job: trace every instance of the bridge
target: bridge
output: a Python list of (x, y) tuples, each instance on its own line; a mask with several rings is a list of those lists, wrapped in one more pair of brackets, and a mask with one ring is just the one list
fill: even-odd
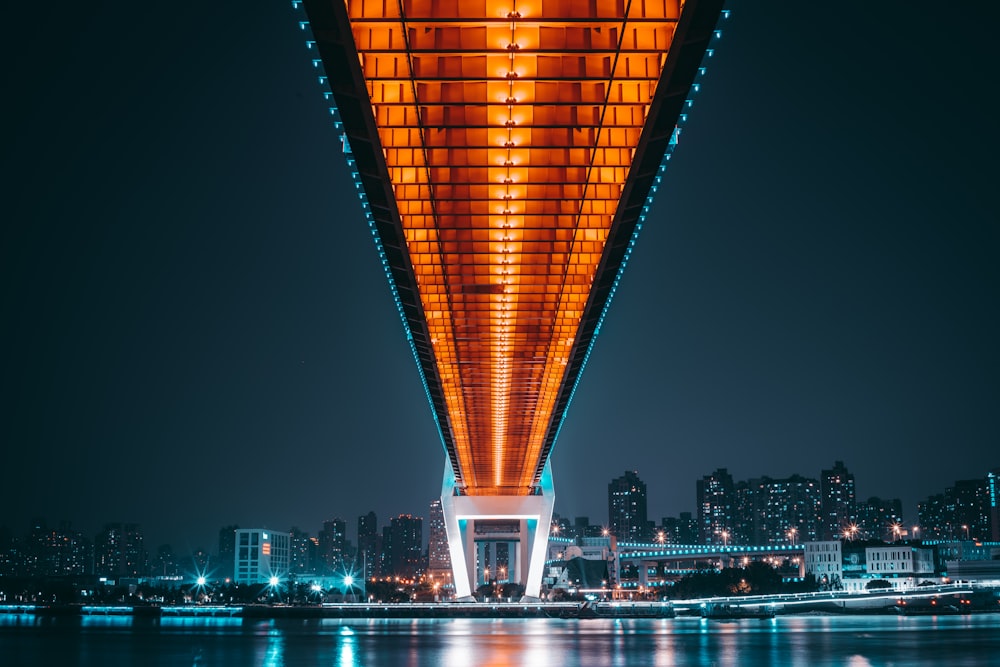
[(307, 12), (302, 24), (337, 128), (447, 455), (441, 496), (458, 598), (467, 598), (485, 580), (500, 548), (507, 549), (511, 580), (523, 583), (528, 599), (539, 596), (554, 496), (550, 455), (583, 370), (683, 123), (723, 7), (720, 0), (296, 0)]

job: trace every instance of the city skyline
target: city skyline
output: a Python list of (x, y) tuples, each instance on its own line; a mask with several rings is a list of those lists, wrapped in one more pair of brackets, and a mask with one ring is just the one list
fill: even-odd
[[(157, 33), (140, 35), (131, 27), (151, 18), (102, 8), (19, 8), (16, 126), (20, 129), (2, 159), (12, 221), (3, 245), (3, 439), (16, 503), (0, 520), (15, 529), (37, 514), (84, 524), (115, 520), (163, 526), (164, 543), (205, 541), (227, 523), (321, 525), (335, 507), (346, 520), (373, 509), (382, 518), (423, 507), (439, 490), (443, 453), (294, 14), (283, 4), (238, 16), (227, 7), (181, 7), (157, 21)], [(816, 472), (839, 458), (858, 476), (857, 496), (900, 497), (906, 517), (945, 480), (968, 479), (997, 466), (998, 322), (997, 220), (990, 192), (997, 135), (978, 91), (990, 73), (986, 34), (958, 37), (938, 28), (929, 4), (906, 11), (858, 5), (850, 28), (832, 26), (815, 6), (733, 7), (654, 207), (582, 380), (553, 455), (557, 508), (600, 517), (609, 473), (636, 468), (650, 488), (650, 517), (690, 512), (694, 480), (721, 466), (740, 479)], [(929, 82), (950, 81), (948, 92), (927, 93)], [(928, 33), (944, 41), (927, 50)], [(200, 527), (189, 540), (180, 526)]]
[[(856, 496), (854, 474), (839, 460), (813, 478), (796, 473), (785, 479), (765, 475), (745, 480), (735, 480), (726, 468), (719, 468), (694, 481), (694, 509), (667, 514), (647, 511), (648, 488), (638, 471), (627, 470), (606, 485), (607, 516), (586, 515), (560, 508), (553, 516), (554, 535), (565, 536), (589, 529), (595, 535), (613, 535), (621, 542), (660, 542), (690, 544), (751, 544), (782, 543), (794, 538), (788, 530), (793, 527), (799, 542), (827, 539), (956, 539), (962, 536), (992, 540), (997, 522), (996, 509), (987, 506), (996, 495), (999, 467), (973, 479), (947, 481), (926, 494), (911, 514), (904, 513), (899, 499), (886, 496)], [(199, 543), (189, 539), (173, 542), (160, 538), (155, 528), (147, 533), (141, 520), (123, 523), (113, 518), (82, 525), (71, 518), (33, 515), (26, 527), (0, 523), (0, 537), (18, 540), (42, 526), (99, 542), (109, 530), (131, 529), (144, 535), (151, 563), (157, 550), (166, 547), (179, 557), (228, 552), (222, 545), (222, 533), (242, 528), (288, 533), (294, 546), (297, 540), (313, 540), (317, 558), (326, 563), (376, 561), (376, 545), (389, 538), (384, 531), (402, 519), (428, 520), (428, 545), (431, 560), (439, 563), (450, 558), (442, 542), (435, 551), (433, 536), (445, 540), (439, 499), (430, 500), (426, 515), (405, 511), (381, 517), (371, 510), (354, 518), (337, 513), (315, 526), (291, 519), (278, 526), (255, 522), (242, 525), (229, 523), (213, 530), (212, 538)], [(815, 487), (807, 496), (816, 502), (811, 509), (788, 507), (770, 510), (768, 496), (787, 493), (781, 489), (789, 484)], [(692, 531), (688, 541), (671, 536), (675, 531)], [(761, 495), (756, 504), (749, 499), (756, 486)], [(983, 503), (981, 517), (971, 508), (977, 503)]]

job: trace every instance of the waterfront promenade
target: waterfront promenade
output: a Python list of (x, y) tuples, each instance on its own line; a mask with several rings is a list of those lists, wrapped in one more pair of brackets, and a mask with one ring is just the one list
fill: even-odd
[(719, 605), (746, 610), (765, 609), (777, 615), (812, 613), (847, 614), (911, 614), (1000, 613), (1000, 589), (962, 584), (921, 587), (904, 592), (885, 591), (861, 593), (831, 592), (705, 598), (685, 600), (662, 601), (510, 602), (448, 603), (413, 602), (405, 603), (327, 603), (311, 605), (230, 605), (208, 604), (171, 605), (66, 605), (14, 604), (0, 605), (0, 614), (40, 616), (131, 616), (145, 618), (185, 617), (300, 618), (631, 618), (668, 618), (676, 616), (698, 616), (706, 606)]

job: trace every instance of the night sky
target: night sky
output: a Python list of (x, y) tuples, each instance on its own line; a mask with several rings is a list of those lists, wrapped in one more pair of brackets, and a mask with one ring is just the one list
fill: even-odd
[[(347, 518), (351, 540), (361, 512), (422, 514), (440, 491), (443, 450), (307, 51), (290, 3), (9, 3), (5, 11), (3, 206), (0, 246), (1, 524), (21, 535), (32, 516), (69, 520), (92, 536), (107, 521), (140, 521), (150, 544), (214, 550), (222, 524), (317, 531), (325, 518)], [(631, 468), (648, 483), (650, 519), (694, 510), (695, 479), (724, 466), (737, 478), (818, 474), (839, 458), (855, 473), (858, 496), (902, 497), (906, 522), (916, 521), (916, 501), (1000, 465), (1000, 219), (998, 199), (995, 17), (930, 2), (759, 3), (735, 2), (677, 151), (586, 370), (553, 455), (557, 513), (607, 521), (606, 484)]]

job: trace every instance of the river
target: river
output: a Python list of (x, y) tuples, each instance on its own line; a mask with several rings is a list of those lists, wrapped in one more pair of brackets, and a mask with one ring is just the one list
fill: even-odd
[(357, 667), (439, 665), (448, 667), (522, 665), (542, 666), (653, 665), (756, 666), (760, 665), (878, 667), (919, 666), (950, 667), (1000, 665), (1000, 613), (962, 616), (782, 616), (768, 620), (708, 621), (696, 618), (563, 620), (559, 619), (370, 619), (260, 620), (233, 618), (167, 618), (146, 620), (127, 617), (42, 618), (29, 615), (0, 615), (0, 665), (7, 667), (60, 665), (71, 666), (241, 666), (274, 667), (315, 665)]

